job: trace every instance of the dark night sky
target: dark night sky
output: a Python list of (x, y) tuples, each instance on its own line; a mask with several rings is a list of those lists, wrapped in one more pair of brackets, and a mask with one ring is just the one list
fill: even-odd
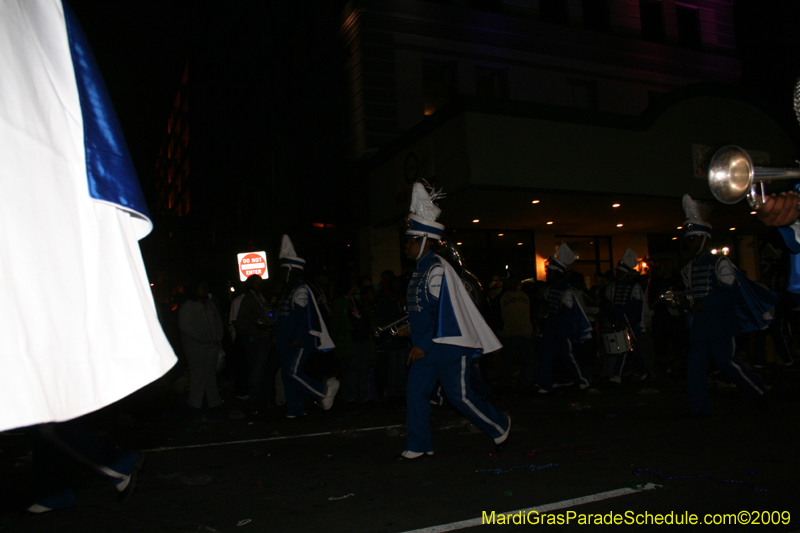
[[(103, 2), (95, 0), (69, 0), (84, 28), (104, 76), (143, 185), (150, 184), (159, 143), (163, 137), (171, 103), (176, 93), (181, 73), (190, 53), (190, 37), (197, 43), (205, 36), (191, 34), (193, 16), (189, 9), (201, 9), (188, 0), (150, 0)], [(737, 23), (737, 40), (743, 62), (742, 85), (755, 95), (771, 102), (777, 112), (783, 113), (786, 125), (791, 127), (791, 92), (794, 80), (800, 72), (800, 49), (797, 45), (797, 27), (800, 20), (800, 2), (781, 0), (737, 0), (734, 7)], [(217, 6), (213, 9), (235, 9)]]
[(99, 65), (113, 102), (140, 179), (143, 183), (152, 182), (153, 170), (160, 143), (165, 133), (171, 105), (177, 91), (182, 73), (188, 57), (190, 32), (188, 2), (184, 0), (151, 0), (100, 2), (96, 0), (68, 0), (82, 25)]

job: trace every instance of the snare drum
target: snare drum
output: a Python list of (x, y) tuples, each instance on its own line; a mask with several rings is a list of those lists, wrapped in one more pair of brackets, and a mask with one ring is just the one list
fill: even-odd
[(633, 349), (632, 342), (632, 335), (629, 327), (619, 328), (608, 329), (601, 332), (602, 347), (604, 355), (615, 355), (631, 351)]

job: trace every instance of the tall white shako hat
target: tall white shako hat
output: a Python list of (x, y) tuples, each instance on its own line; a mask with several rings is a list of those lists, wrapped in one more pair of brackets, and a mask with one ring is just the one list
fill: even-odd
[(634, 251), (629, 247), (625, 252), (622, 257), (618, 262), (616, 266), (616, 270), (621, 270), (627, 273), (632, 273), (634, 269), (638, 263), (637, 257)]
[(568, 247), (566, 243), (562, 242), (557, 250), (548, 260), (547, 269), (556, 271), (562, 273), (566, 271), (567, 267), (573, 263), (577, 258), (576, 254)]
[(426, 186), (425, 182), (417, 181), (413, 187), (410, 208), (410, 212), (407, 217), (408, 223), (408, 227), (405, 233), (405, 237), (419, 237), (441, 239), (445, 226), (435, 221), (441, 213), (441, 209), (433, 202), (445, 196), (444, 194)]
[(282, 267), (292, 268), (300, 270), (304, 270), (306, 262), (305, 260), (297, 256), (290, 238), (285, 233), (282, 237), (282, 242), (279, 257)]
[(696, 235), (704, 236), (710, 239), (712, 226), (703, 219), (704, 215), (707, 215), (708, 208), (693, 199), (686, 193), (682, 200), (682, 204), (686, 219), (683, 224), (686, 231), (685, 237)]

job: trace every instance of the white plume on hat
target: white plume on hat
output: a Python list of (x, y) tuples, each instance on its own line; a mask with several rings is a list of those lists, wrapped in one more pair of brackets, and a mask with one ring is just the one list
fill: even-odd
[(281, 266), (303, 270), (305, 265), (305, 260), (297, 256), (291, 240), (288, 235), (283, 234), (281, 248), (279, 255), (279, 259), (281, 260)]
[(410, 208), (410, 212), (421, 217), (427, 221), (436, 221), (441, 213), (441, 209), (433, 202), (446, 196), (441, 191), (437, 191), (431, 187), (426, 187), (425, 183), (421, 181), (417, 181), (414, 185), (412, 191), (412, 195)]
[(629, 247), (625, 252), (620, 260), (617, 265), (618, 269), (626, 270), (630, 272), (634, 270), (634, 269), (638, 263), (638, 259), (634, 251)]
[(405, 233), (406, 237), (430, 237), (440, 239), (444, 230), (444, 226), (436, 221), (441, 213), (441, 209), (435, 204), (435, 201), (446, 196), (440, 190), (438, 191), (428, 185), (423, 181), (418, 181), (413, 185), (410, 212), (408, 216), (409, 227)]

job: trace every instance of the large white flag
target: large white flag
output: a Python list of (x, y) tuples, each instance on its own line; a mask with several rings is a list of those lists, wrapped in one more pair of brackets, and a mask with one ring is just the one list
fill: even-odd
[(0, 407), (0, 430), (77, 417), (115, 402), (163, 375), (177, 360), (159, 324), (138, 243), (153, 227), (111, 104), (88, 45), (71, 11), (58, 0), (0, 0)]

